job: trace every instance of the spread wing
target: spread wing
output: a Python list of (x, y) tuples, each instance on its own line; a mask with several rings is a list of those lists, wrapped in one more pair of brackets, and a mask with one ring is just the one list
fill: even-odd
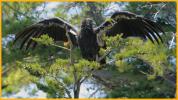
[(161, 39), (160, 33), (164, 33), (164, 32), (160, 26), (156, 23), (148, 19), (141, 17), (129, 12), (115, 12), (110, 18), (111, 20), (106, 21), (101, 24), (100, 26), (95, 29), (95, 32), (98, 34), (102, 34), (103, 32), (103, 30), (106, 34), (106, 36), (114, 36), (122, 33), (124, 38), (126, 38), (130, 36), (141, 37), (139, 38), (147, 39), (147, 38), (151, 40), (154, 44), (154, 39), (159, 44), (160, 41), (163, 42), (162, 37)]
[(46, 34), (50, 37), (54, 39), (54, 41), (60, 41), (67, 42), (68, 40), (67, 35), (66, 37), (66, 32), (70, 33), (69, 34), (70, 39), (73, 45), (77, 45), (77, 41), (76, 37), (78, 34), (76, 29), (71, 25), (65, 21), (59, 18), (50, 18), (52, 19), (48, 19), (41, 21), (26, 28), (22, 31), (16, 34), (16, 39), (15, 37), (14, 43), (18, 42), (16, 41), (20, 42), (20, 48), (23, 49), (21, 48), (25, 48), (27, 49), (31, 47), (35, 47), (37, 44), (37, 42), (33, 41), (32, 38), (37, 38), (41, 36), (42, 35)]

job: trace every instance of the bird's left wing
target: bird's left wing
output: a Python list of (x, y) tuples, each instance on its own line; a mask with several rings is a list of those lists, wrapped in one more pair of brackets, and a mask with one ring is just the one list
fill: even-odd
[(114, 36), (118, 34), (123, 34), (123, 37), (126, 38), (131, 36), (136, 37), (140, 37), (144, 39), (150, 39), (154, 44), (154, 41), (155, 39), (158, 44), (160, 41), (163, 42), (162, 37), (161, 39), (160, 33), (164, 33), (164, 32), (160, 26), (156, 23), (148, 19), (144, 18), (132, 13), (128, 12), (115, 12), (110, 18), (110, 19), (104, 22), (99, 26), (96, 29), (95, 27), (95, 31), (97, 34), (101, 34), (106, 33), (106, 36)]
[[(32, 38), (38, 38), (43, 35), (46, 34), (50, 37), (53, 38), (54, 41), (60, 41), (65, 42), (69, 41), (68, 38), (69, 37), (73, 45), (78, 45), (77, 39), (76, 36), (78, 35), (78, 31), (71, 25), (65, 21), (60, 18), (49, 18), (51, 19), (46, 19), (34, 24), (27, 27), (23, 30), (16, 34), (16, 36), (14, 42), (15, 44), (18, 40), (20, 43), (20, 47), (21, 49), (25, 47), (27, 49), (31, 47), (35, 47), (37, 44), (37, 42), (33, 41)], [(67, 37), (67, 31), (69, 36)]]

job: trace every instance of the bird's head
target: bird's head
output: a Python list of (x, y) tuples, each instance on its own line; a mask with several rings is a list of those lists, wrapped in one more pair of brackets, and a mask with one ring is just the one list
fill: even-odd
[(93, 29), (94, 24), (95, 25), (94, 21), (90, 18), (87, 18), (83, 20), (81, 26), (81, 28)]

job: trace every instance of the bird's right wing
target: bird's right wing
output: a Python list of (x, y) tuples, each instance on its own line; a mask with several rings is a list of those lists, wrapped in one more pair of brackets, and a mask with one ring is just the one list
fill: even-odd
[[(158, 44), (161, 40), (162, 43), (163, 41), (159, 33), (164, 33), (163, 29), (156, 23), (150, 20), (137, 15), (129, 12), (116, 12), (110, 17), (111, 21), (107, 21), (103, 22), (100, 26), (95, 29), (95, 30), (97, 34), (101, 34), (106, 33), (106, 36), (116, 36), (118, 34), (123, 34), (122, 38), (123, 37), (125, 38), (130, 37), (139, 37), (145, 39), (150, 39), (154, 44), (154, 41), (155, 39)], [(106, 32), (101, 32), (104, 30)]]
[(20, 42), (20, 47), (21, 49), (25, 47), (27, 49), (31, 47), (35, 47), (37, 45), (37, 41), (36, 43), (32, 38), (38, 38), (43, 35), (46, 34), (50, 37), (54, 39), (54, 41), (60, 41), (67, 42), (69, 41), (67, 37), (66, 32), (68, 32), (70, 39), (73, 45), (78, 45), (76, 37), (78, 35), (78, 31), (71, 25), (65, 21), (59, 18), (50, 18), (52, 19), (48, 19), (41, 21), (26, 28), (22, 31), (18, 33), (17, 32), (14, 42), (15, 44), (17, 41)]

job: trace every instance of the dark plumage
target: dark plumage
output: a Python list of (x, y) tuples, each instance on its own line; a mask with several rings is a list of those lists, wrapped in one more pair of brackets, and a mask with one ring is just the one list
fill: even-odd
[[(164, 33), (164, 32), (160, 26), (154, 22), (148, 19), (139, 16), (129, 12), (116, 12), (110, 17), (110, 21), (107, 20), (104, 22), (99, 26), (95, 28), (93, 26), (93, 21), (89, 18), (87, 18), (82, 22), (80, 31), (76, 30), (72, 25), (63, 20), (59, 18), (46, 19), (46, 20), (41, 21), (26, 28), (21, 32), (17, 33), (14, 43), (19, 40), (21, 40), (20, 48), (22, 49), (24, 47), (27, 49), (31, 47), (34, 47), (38, 44), (31, 39), (31, 38), (35, 37), (39, 37), (44, 34), (47, 34), (55, 40), (53, 41), (68, 41), (68, 39), (66, 35), (66, 32), (68, 32), (71, 41), (73, 45), (80, 48), (83, 58), (92, 61), (96, 60), (100, 55), (99, 56), (99, 51), (100, 47), (103, 47), (105, 43), (99, 43), (102, 41), (97, 38), (97, 36), (103, 36), (100, 34), (106, 34), (106, 36), (114, 36), (118, 34), (123, 34), (123, 38), (126, 38), (131, 36), (134, 37), (139, 37), (143, 39), (150, 39), (154, 44), (155, 40), (158, 44), (163, 41), (159, 33)], [(101, 63), (105, 63), (105, 60), (102, 60)]]
[(85, 59), (92, 60), (96, 59), (96, 57), (98, 54), (99, 50), (99, 46), (98, 46), (96, 34), (95, 34), (93, 29), (92, 20), (88, 18), (89, 19), (86, 19), (82, 22), (81, 29), (78, 39), (79, 46), (81, 50), (82, 55)]

